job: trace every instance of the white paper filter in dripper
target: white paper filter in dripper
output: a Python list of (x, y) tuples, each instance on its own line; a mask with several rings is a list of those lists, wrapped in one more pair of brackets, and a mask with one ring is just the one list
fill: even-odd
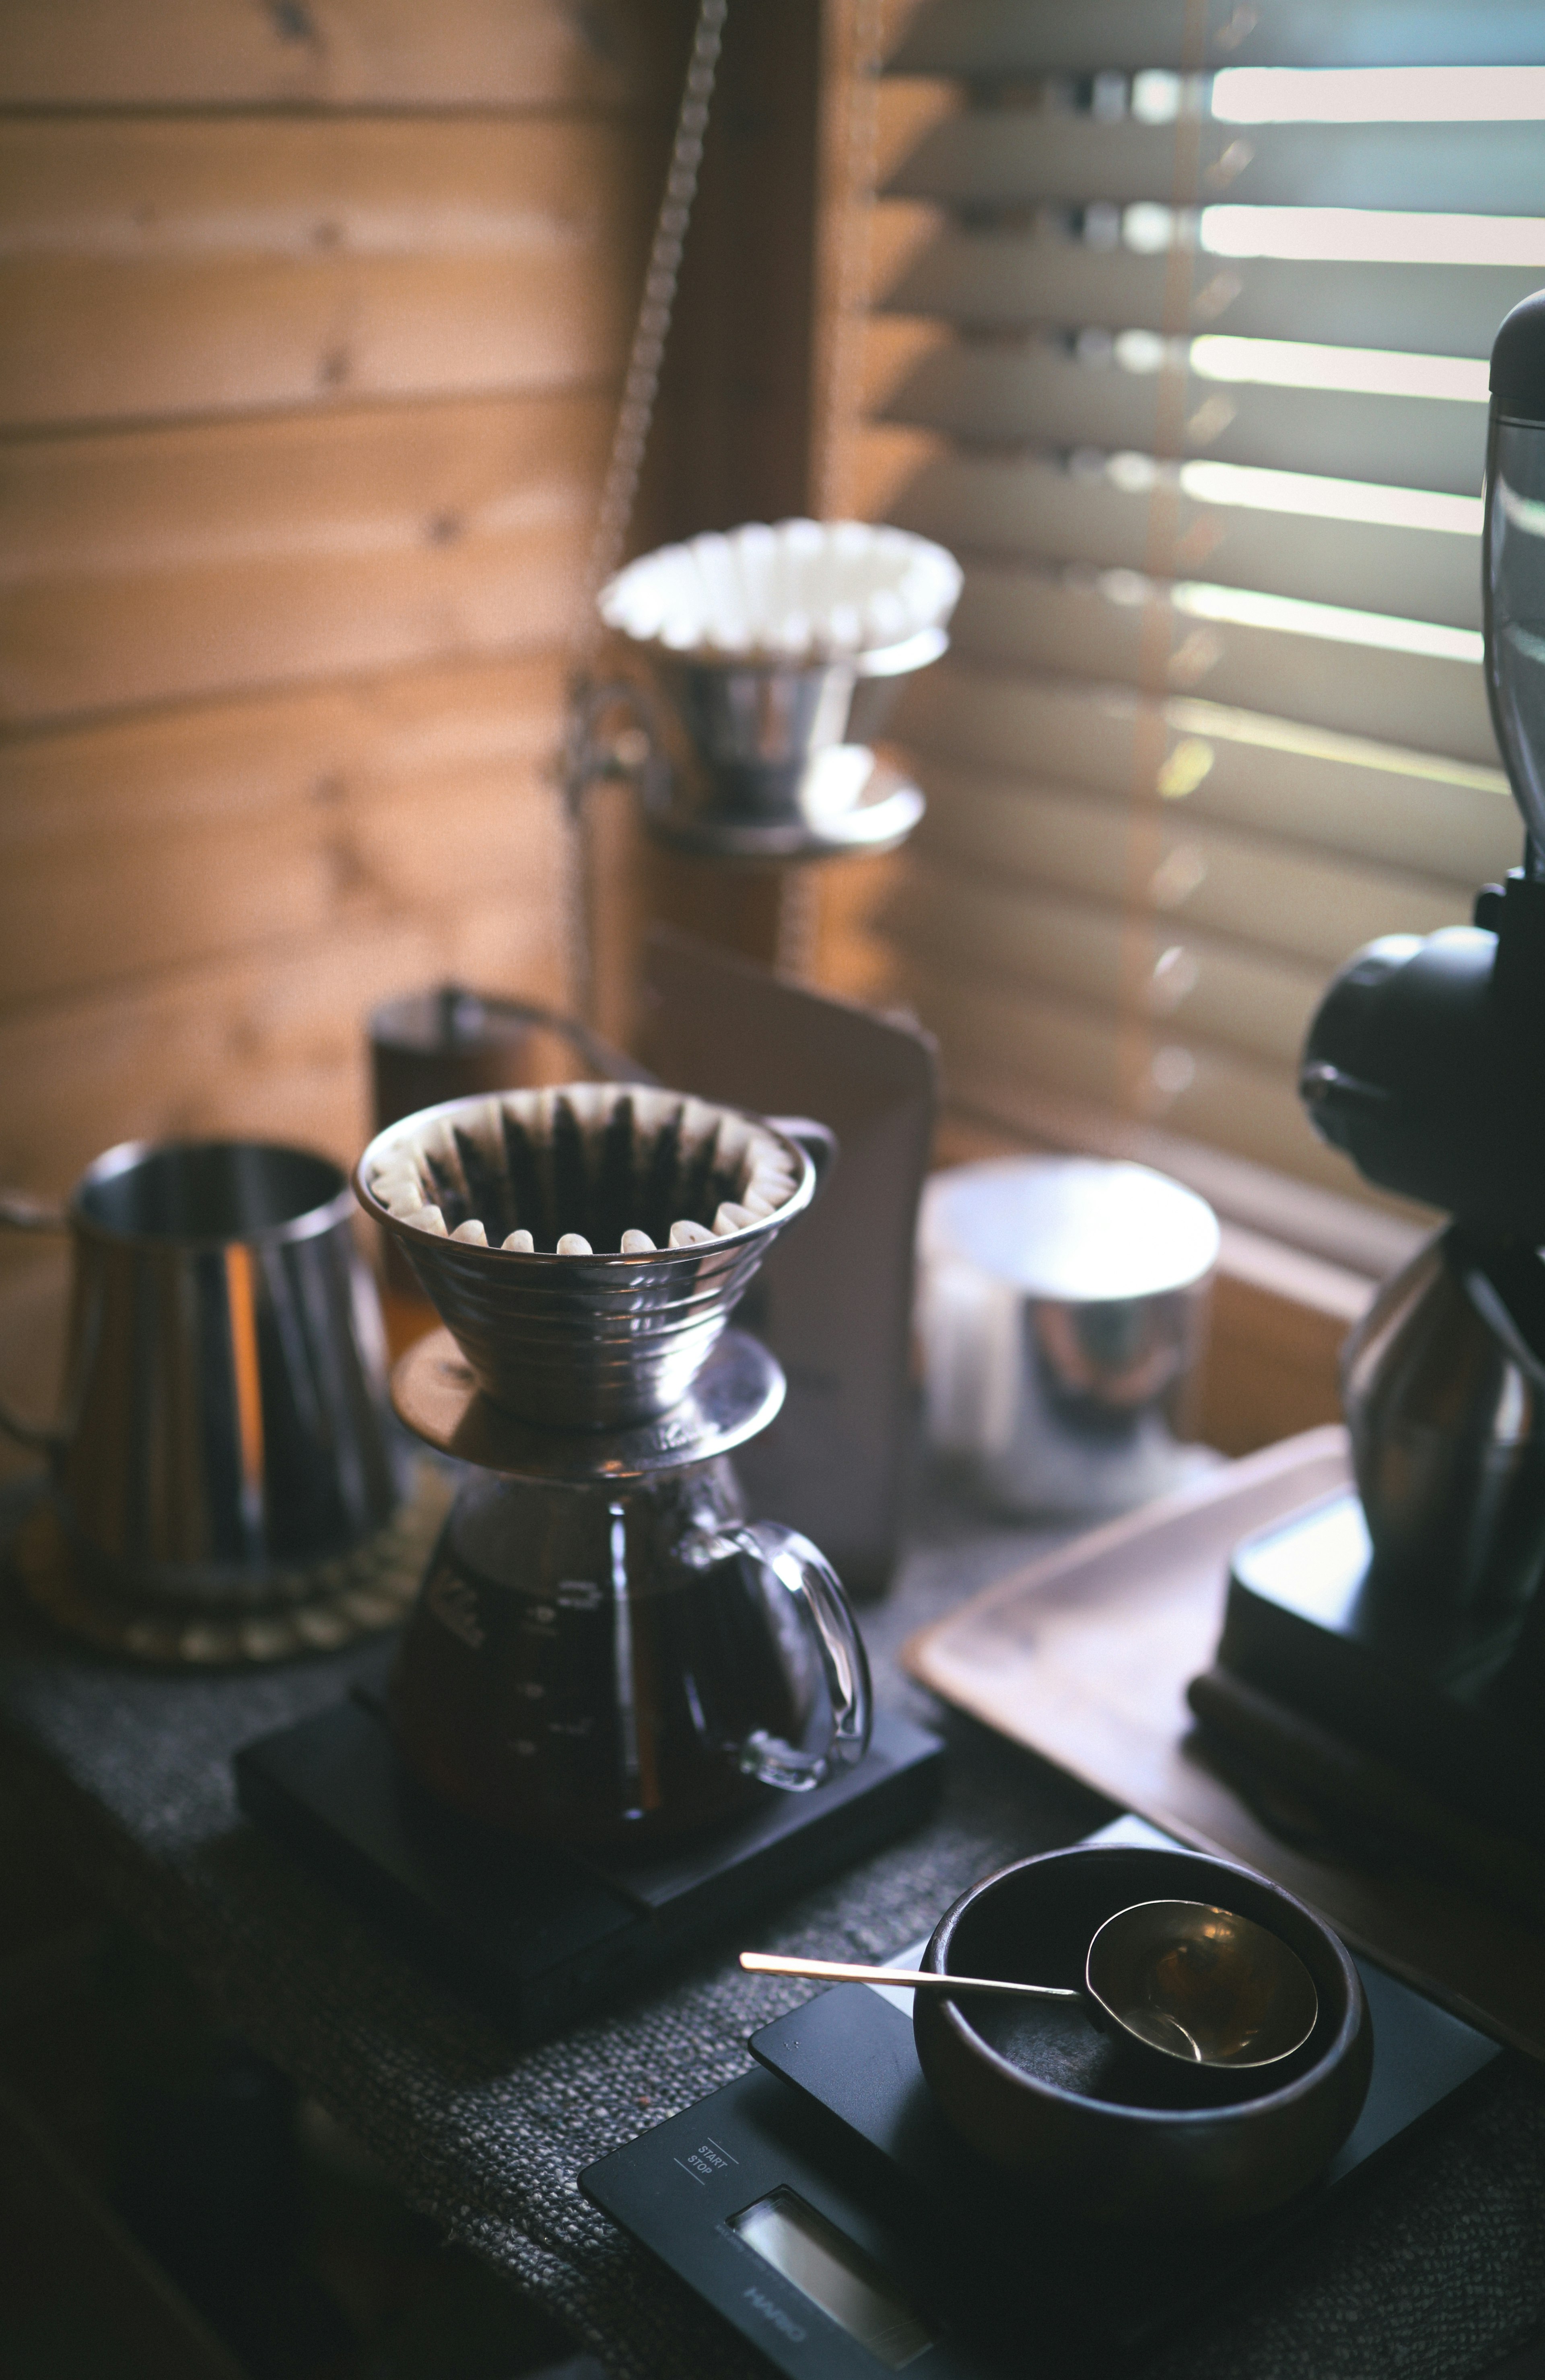
[(663, 548), (634, 562), (610, 580), (598, 600), (602, 620), (635, 641), (685, 658), (709, 662), (756, 661), (810, 665), (891, 650), (930, 636), (942, 637), (961, 589), (961, 567), (943, 547), (905, 530), (853, 521), (822, 523), (798, 518), (772, 526), (755, 523)]
[(652, 1086), (580, 1083), (468, 1097), (396, 1121), (370, 1143), (356, 1172), (356, 1189), (367, 1211), (400, 1246), (481, 1387), (516, 1417), (543, 1427), (627, 1428), (668, 1410), (687, 1392), (775, 1236), (810, 1202), (816, 1173), (808, 1149), (768, 1121)]

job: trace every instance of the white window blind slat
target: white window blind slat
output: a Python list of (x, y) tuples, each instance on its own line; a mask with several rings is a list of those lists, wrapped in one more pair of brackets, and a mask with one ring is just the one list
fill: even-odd
[[(1157, 1068), (1162, 1080), (1165, 1129), (1223, 1147), (1254, 1161), (1345, 1193), (1346, 1163), (1307, 1134), (1290, 1075), (1280, 1066), (1254, 1063), (1195, 1040), (1161, 1042), (1150, 1051), (1119, 1020), (1070, 999), (1030, 994), (997, 977), (973, 977), (919, 955), (915, 966), (918, 995), (947, 1052), (951, 1094), (980, 1113), (1013, 1112), (1015, 1083), (1043, 1087), (1108, 1112), (1132, 1110)], [(1164, 1064), (1172, 1053), (1186, 1066)]]
[[(1151, 650), (1168, 655), (1162, 674), (1174, 692), (1204, 692), (1211, 700), (1485, 764), (1496, 755), (1479, 660), (1395, 650), (1186, 613), (1156, 585), (1143, 600), (1115, 600), (1099, 586), (1023, 567), (971, 562), (952, 633), (962, 656), (1039, 672), (1062, 672), (1096, 680), (1144, 684)], [(1144, 615), (1157, 613), (1157, 629)]]
[(1038, 204), (1171, 202), (1178, 175), (1194, 172), (1199, 201), (1532, 216), (1540, 200), (1541, 144), (1534, 123), (1202, 124), (1199, 128), (1125, 120), (1105, 124), (1074, 114), (1036, 114), (1007, 107), (946, 118), (932, 128), (890, 178), (886, 195), (930, 200), (955, 210), (1015, 209)]
[[(1122, 806), (1035, 776), (1007, 778), (935, 760), (929, 773), (941, 793), (918, 837), (918, 850), (931, 858), (1032, 887), (1056, 888), (1119, 911), (1137, 891), (1166, 941), (1188, 941), (1194, 928), (1307, 968), (1322, 989), (1326, 971), (1357, 945), (1384, 931), (1427, 932), (1463, 920), (1468, 904), (1465, 887), (1398, 869), (1375, 868), (1293, 848), (1272, 838), (1242, 835), (1177, 805), (1166, 805), (1139, 845), (1127, 833)], [(1046, 973), (1031, 948), (1037, 936), (1027, 914), (1024, 965), (1032, 972)]]
[(921, 316), (979, 330), (1025, 330), (1038, 325), (1235, 335), (1466, 357), (1488, 355), (1496, 328), (1507, 311), (1545, 282), (1545, 266), (1395, 264), (1198, 255), (1181, 305), (1166, 255), (1099, 249), (1051, 230), (1036, 234), (951, 228), (928, 242), (880, 302), (883, 311)]
[[(1488, 412), (1484, 401), (1265, 385), (1192, 374), (1179, 393), (1162, 389), (1165, 425), (1172, 431), (1171, 451), (1184, 457), (1214, 457), (1246, 466), (1320, 473), (1471, 495), (1480, 487)], [(987, 342), (951, 344), (924, 355), (882, 405), (884, 421), (929, 430), (967, 443), (1152, 452), (1161, 430), (1161, 374), (1123, 369), (1113, 358), (1086, 360), (1047, 343), (1019, 349)]]
[[(1252, 505), (1200, 503), (1177, 489), (1164, 528), (1167, 551), (1209, 581), (1304, 600), (1479, 630), (1482, 606), (1474, 553), (1478, 527), (1461, 531), (1320, 517)], [(1141, 572), (1149, 563), (1154, 543), (1153, 496), (1146, 488), (1123, 488), (1105, 474), (1071, 473), (1050, 463), (953, 455), (926, 467), (894, 509), (898, 524), (964, 551)], [(1447, 508), (1466, 520), (1474, 500), (1454, 499)]]
[(1519, 65), (1545, 62), (1545, 18), (1534, 0), (1267, 0), (1241, 7), (1235, 0), (1210, 0), (1198, 56), (1192, 55), (1193, 12), (1179, 0), (931, 0), (913, 19), (889, 65), (891, 73), (953, 77), (987, 83), (1012, 78), (1206, 66), (1356, 67), (1395, 65)]
[(915, 948), (943, 965), (998, 975), (1033, 990), (1062, 991), (1119, 1017), (1137, 975), (1157, 1023), (1173, 1017), (1188, 1040), (1198, 1036), (1243, 1056), (1292, 1065), (1319, 996), (1322, 977), (1312, 968), (1202, 935), (1187, 934), (1183, 951), (1174, 941), (1136, 951), (1121, 908), (1095, 906), (1047, 889), (1007, 886), (999, 879), (963, 872), (938, 861), (931, 851), (896, 901), (896, 921)]
[(929, 758), (929, 782), (944, 787), (929, 813), (929, 832), (950, 820), (952, 801), (941, 768), (970, 762), (985, 773), (1026, 772), (1124, 804), (1156, 792), (1175, 822), (1206, 819), (1250, 834), (1450, 885), (1454, 915), (1461, 914), (1474, 885), (1498, 879), (1517, 855), (1517, 817), (1501, 769), (1476, 767), (1334, 735), (1193, 698), (1155, 699), (1128, 688), (975, 669), (955, 655), (917, 681), (909, 694), (905, 724), (909, 742)]

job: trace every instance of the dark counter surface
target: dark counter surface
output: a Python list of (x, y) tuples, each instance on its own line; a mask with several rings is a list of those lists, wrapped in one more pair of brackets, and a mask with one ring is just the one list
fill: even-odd
[[(8, 1576), (0, 1601), (0, 1763), (24, 1807), (107, 1903), (196, 1973), (233, 2023), (342, 2121), (420, 2209), (505, 2271), (628, 2380), (691, 2372), (700, 2380), (760, 2372), (725, 2327), (586, 2203), (575, 2185), (579, 2168), (747, 2070), (746, 2035), (808, 1995), (809, 1985), (742, 1974), (734, 1940), (554, 2042), (517, 2054), (481, 2015), (428, 1978), (326, 1886), (272, 1845), (237, 1812), (229, 1761), (238, 1744), (327, 1706), (380, 1655), (371, 1645), (256, 1672), (176, 1675), (135, 1670), (77, 1649), (30, 1613)], [(1545, 2316), (1545, 2083), (1512, 2060), (1475, 2101), (1376, 2178), (1334, 2230), (1320, 2232), (1151, 2368), (1165, 2380), (1269, 2374), (1278, 2380), (1460, 2380), (1490, 2365)], [(903, 1637), (1057, 1536), (985, 1522), (923, 1480), (895, 1591), (863, 1615), (882, 1701), (943, 1730), (952, 1752), (943, 1806), (926, 1827), (758, 1925), (759, 1947), (877, 1960), (924, 1933), (964, 1886), (1008, 1859), (1072, 1840), (1112, 1814), (1067, 1779), (934, 1704), (902, 1676), (894, 1658)], [(13, 1528), (25, 1506), (13, 1493), (0, 1515)]]

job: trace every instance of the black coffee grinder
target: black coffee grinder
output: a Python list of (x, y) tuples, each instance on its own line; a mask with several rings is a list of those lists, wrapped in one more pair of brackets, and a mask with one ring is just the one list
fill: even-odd
[(1486, 677), (1495, 731), (1527, 831), (1522, 866), (1478, 894), (1472, 926), (1380, 939), (1356, 953), (1332, 981), (1308, 1033), (1299, 1087), (1316, 1129), (1374, 1184), (1446, 1210), (1454, 1218), (1382, 1290), (1344, 1351), (1341, 1381), (1357, 1490), (1306, 1511), (1236, 1549), (1218, 1664), (1222, 1673), (1405, 1775), (1455, 1813), (1512, 1834), (1545, 1839), (1545, 290), (1509, 314), (1492, 348), (1483, 553)]

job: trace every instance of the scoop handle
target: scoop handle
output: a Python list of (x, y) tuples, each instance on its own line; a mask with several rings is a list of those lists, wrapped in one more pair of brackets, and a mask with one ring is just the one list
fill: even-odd
[(832, 1982), (859, 1982), (913, 1988), (988, 1993), (1000, 1996), (1083, 2000), (1082, 1991), (1000, 1979), (966, 1977), (931, 1971), (910, 1970), (743, 1951), (739, 1955), (739, 1963), (746, 1972), (795, 1976)]

